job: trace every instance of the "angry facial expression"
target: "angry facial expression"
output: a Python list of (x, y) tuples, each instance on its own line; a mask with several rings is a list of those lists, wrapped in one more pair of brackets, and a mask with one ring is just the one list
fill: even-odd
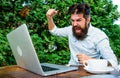
[(79, 39), (83, 40), (86, 36), (88, 31), (89, 26), (88, 25), (90, 21), (90, 19), (89, 18), (85, 19), (83, 16), (83, 14), (71, 14), (71, 21), (73, 28), (72, 26), (73, 34), (79, 41)]

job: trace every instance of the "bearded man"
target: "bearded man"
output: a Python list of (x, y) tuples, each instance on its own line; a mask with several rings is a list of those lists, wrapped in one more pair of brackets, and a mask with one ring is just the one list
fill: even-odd
[(55, 24), (53, 20), (53, 15), (54, 17), (57, 13), (57, 10), (55, 9), (49, 9), (46, 14), (48, 22), (48, 28), (50, 32), (54, 35), (61, 36), (67, 36), (68, 38), (70, 51), (71, 53), (70, 60), (68, 64), (69, 65), (77, 65), (81, 64), (85, 61), (91, 59), (105, 59), (109, 61), (109, 62), (112, 66), (116, 66), (118, 64), (117, 59), (113, 51), (110, 46), (109, 41), (109, 39), (105, 33), (99, 29), (95, 27), (90, 24), (90, 6), (88, 4), (84, 3), (81, 4), (79, 3), (75, 4), (73, 4), (73, 5), (69, 7), (68, 13), (70, 14), (71, 25), (63, 28), (58, 28)]

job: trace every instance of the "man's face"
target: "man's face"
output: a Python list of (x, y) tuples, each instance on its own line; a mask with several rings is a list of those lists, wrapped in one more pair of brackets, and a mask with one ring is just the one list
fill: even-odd
[(72, 27), (73, 31), (73, 35), (78, 39), (84, 40), (83, 39), (85, 38), (88, 31), (88, 25), (89, 21), (87, 17), (87, 19), (83, 18), (83, 14), (71, 14), (71, 21), (73, 28)]

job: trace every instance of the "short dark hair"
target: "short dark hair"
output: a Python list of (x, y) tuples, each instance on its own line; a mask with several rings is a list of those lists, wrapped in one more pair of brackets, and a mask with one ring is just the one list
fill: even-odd
[(75, 3), (77, 4), (73, 4), (73, 5), (69, 7), (68, 13), (71, 14), (78, 14), (83, 13), (85, 19), (86, 18), (90, 17), (90, 8), (89, 4), (85, 3), (80, 3), (82, 4), (79, 3)]

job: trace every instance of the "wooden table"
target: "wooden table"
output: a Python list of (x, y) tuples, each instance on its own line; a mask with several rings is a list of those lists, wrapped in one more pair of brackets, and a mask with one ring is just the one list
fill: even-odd
[(5, 66), (0, 68), (0, 78), (81, 78), (79, 77), (94, 75), (90, 73), (88, 73), (88, 72), (84, 70), (82, 66), (79, 67), (79, 70), (67, 72), (65, 73), (58, 74), (51, 76), (44, 77), (37, 74), (31, 72), (19, 67), (16, 65), (12, 65), (10, 66)]

